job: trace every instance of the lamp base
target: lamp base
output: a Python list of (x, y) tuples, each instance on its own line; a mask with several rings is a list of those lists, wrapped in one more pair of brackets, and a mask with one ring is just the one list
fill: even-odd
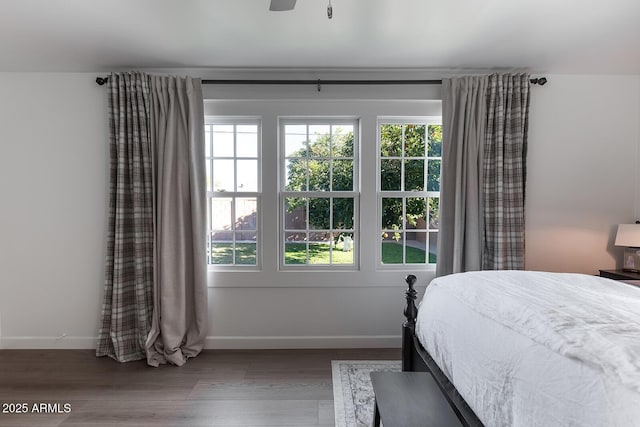
[(636, 247), (624, 247), (623, 267), (623, 271), (632, 272), (636, 273), (640, 272), (640, 248)]

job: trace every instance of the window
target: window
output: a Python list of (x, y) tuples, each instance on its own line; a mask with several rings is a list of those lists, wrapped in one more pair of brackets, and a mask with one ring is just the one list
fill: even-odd
[(357, 225), (359, 198), (358, 187), (358, 124), (356, 120), (322, 119), (280, 119), (281, 172), (280, 186), (281, 248), (281, 265), (291, 267), (303, 265), (356, 267), (357, 263)]
[(425, 119), (378, 119), (378, 175), (379, 179), (378, 208), (381, 230), (379, 257), (382, 265), (435, 264), (439, 221), (438, 215), (442, 140), (442, 128), (439, 117)]
[(210, 266), (258, 266), (260, 258), (259, 249), (261, 181), (260, 166), (260, 121), (247, 118), (242, 119), (218, 118), (213, 117), (206, 120), (205, 128), (207, 191), (208, 196), (207, 213), (208, 234), (207, 239), (207, 261)]

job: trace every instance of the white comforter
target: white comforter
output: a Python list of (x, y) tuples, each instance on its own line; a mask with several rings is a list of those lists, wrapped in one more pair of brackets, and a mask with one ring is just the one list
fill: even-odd
[(434, 359), (486, 426), (640, 426), (640, 288), (599, 277), (575, 274), (512, 271), (460, 273), (435, 279), (428, 286), (419, 308), (416, 330), (419, 339)]

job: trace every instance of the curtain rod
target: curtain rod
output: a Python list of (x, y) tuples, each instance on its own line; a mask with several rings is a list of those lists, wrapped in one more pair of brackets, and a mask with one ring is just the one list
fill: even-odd
[[(442, 80), (324, 80), (320, 79), (314, 80), (270, 80), (236, 79), (218, 79), (212, 80), (208, 79), (204, 79), (200, 82), (205, 85), (212, 84), (218, 84), (222, 85), (227, 84), (265, 85), (317, 85), (318, 93), (323, 85), (433, 85), (442, 84)], [(532, 84), (538, 84), (542, 86), (547, 83), (546, 77), (529, 79)], [(108, 82), (108, 77), (97, 77), (95, 82), (99, 85), (103, 85)]]

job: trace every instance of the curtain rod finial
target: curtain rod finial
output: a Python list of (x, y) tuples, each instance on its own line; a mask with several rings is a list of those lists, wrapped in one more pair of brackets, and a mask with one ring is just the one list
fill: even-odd
[(107, 83), (108, 81), (108, 77), (97, 77), (96, 79), (96, 83), (101, 86)]
[(540, 86), (544, 86), (547, 82), (547, 81), (546, 77), (540, 77), (542, 78), (537, 78), (531, 79), (531, 83), (534, 84), (539, 84)]

